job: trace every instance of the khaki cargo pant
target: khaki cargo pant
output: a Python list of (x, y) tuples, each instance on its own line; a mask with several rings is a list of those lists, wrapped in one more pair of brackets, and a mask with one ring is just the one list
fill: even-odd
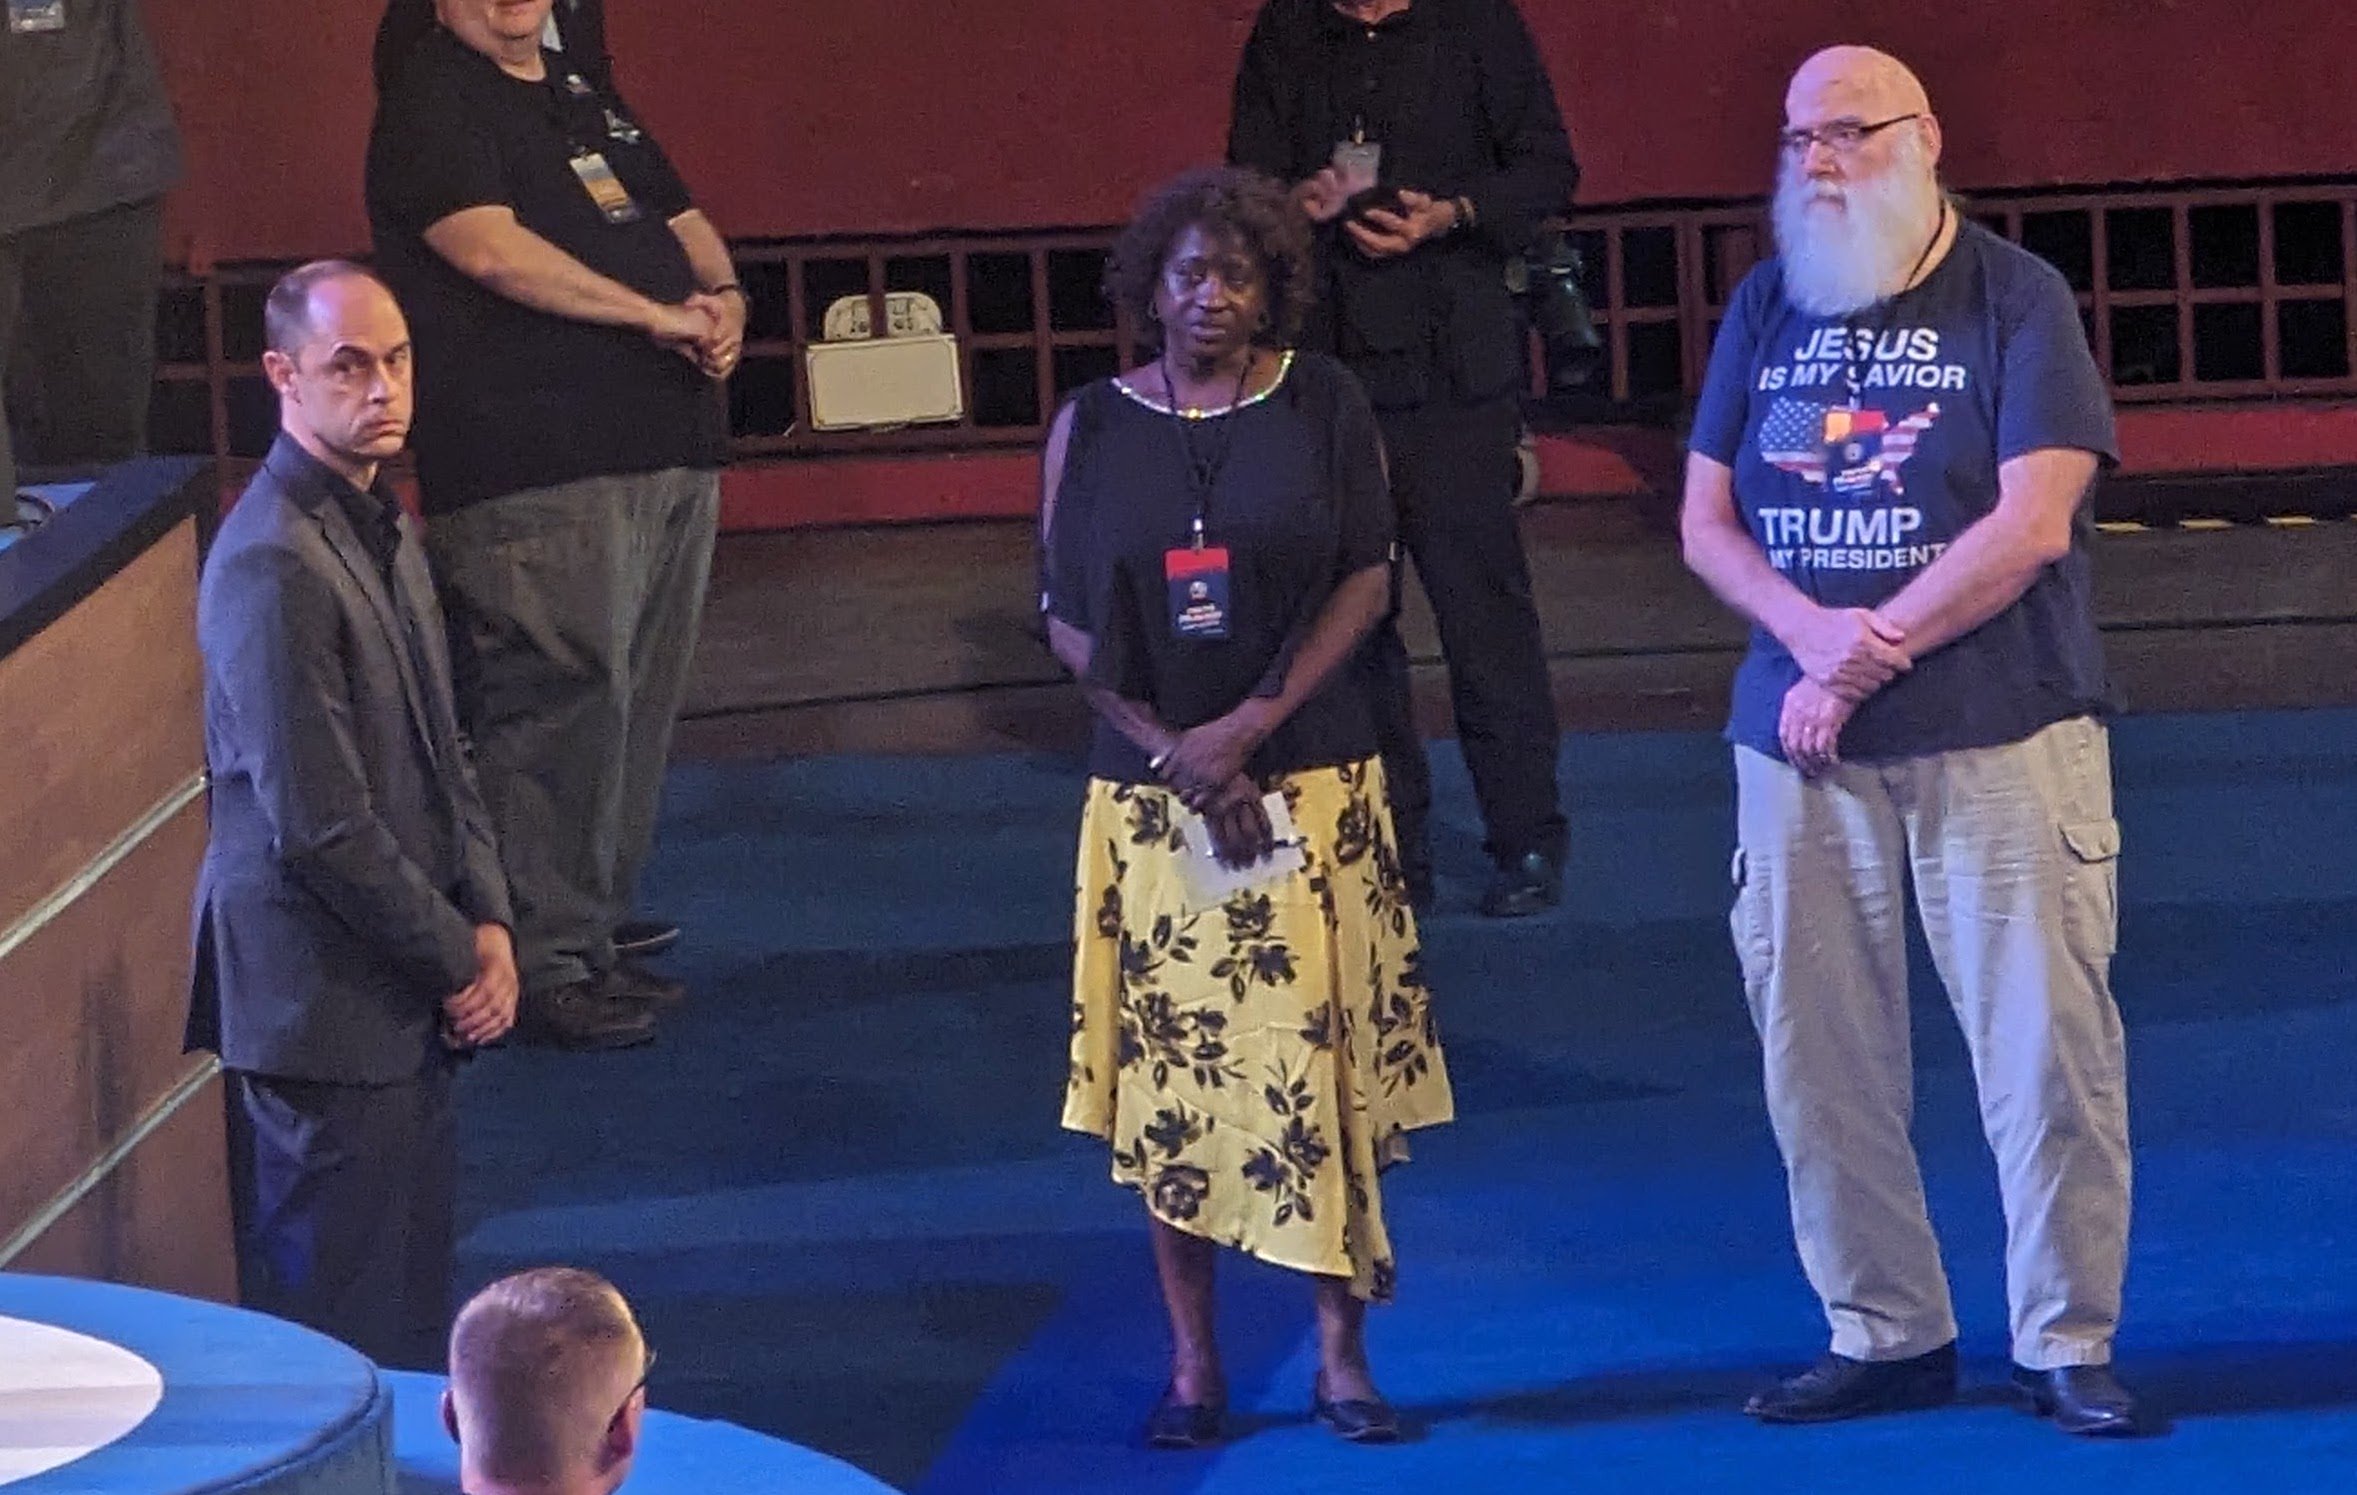
[(1738, 832), (1732, 929), (1763, 1054), (1767, 1103), (1787, 1171), (1797, 1250), (1831, 1324), (1833, 1351), (1862, 1361), (1913, 1357), (1954, 1339), (1957, 1329), (1909, 1133), (1913, 1096), (1904, 924), (1910, 876), (1930, 949), (1971, 1053), (1984, 1130), (1996, 1158), (2008, 1237), (2006, 1267), (2014, 1360), (2033, 1369), (2108, 1362), (2120, 1309), (2130, 1198), (2123, 1036), (2107, 973), (2116, 942), (2118, 829), (2113, 810), (2106, 729), (2084, 716), (2056, 723), (2016, 744), (1841, 766), (1815, 781), (1751, 749), (1737, 747)]

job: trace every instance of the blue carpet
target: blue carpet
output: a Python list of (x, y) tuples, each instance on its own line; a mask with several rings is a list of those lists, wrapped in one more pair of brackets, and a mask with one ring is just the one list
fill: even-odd
[(1814, 1357), (1825, 1329), (1795, 1263), (1724, 919), (1732, 789), (1724, 747), (1700, 735), (1584, 737), (1564, 749), (1575, 841), (1564, 911), (1508, 927), (1466, 915), (1483, 868), (1462, 765), (1437, 752), (1442, 910), (1425, 932), (1461, 1114), (1387, 1184), (1403, 1290), (1371, 1330), (1379, 1378), (1423, 1431), (1404, 1448), (1346, 1450), (1305, 1423), (1312, 1358), (1302, 1281), (1241, 1260), (1222, 1265), (1223, 1340), (1243, 1437), (1205, 1455), (1147, 1455), (1130, 1435), (1162, 1382), (1163, 1340), (1138, 1205), (1106, 1182), (1101, 1148), (1058, 1133), (1076, 766), (1045, 757), (685, 765), (676, 772), (647, 901), (691, 930), (673, 965), (697, 990), (655, 1049), (595, 1058), (507, 1052), (465, 1078), (467, 1272), (560, 1258), (603, 1267), (638, 1301), (660, 1352), (656, 1403), (808, 1443), (915, 1491), (1814, 1490), (1830, 1487), (2345, 1491), (2357, 1462), (2357, 885), (2357, 711), (2128, 719), (2117, 732), (2126, 912), (2116, 983), (2129, 1027), (2137, 1197), (2122, 1372), (2176, 1419), (2171, 1437), (2122, 1447), (2077, 1445), (2017, 1412), (2005, 1396), (2000, 1216), (1954, 1024), (1918, 951), (1919, 1142), (1964, 1328), (1967, 1392), (1956, 1409), (1807, 1431), (1755, 1428), (1733, 1410), (1758, 1379)]

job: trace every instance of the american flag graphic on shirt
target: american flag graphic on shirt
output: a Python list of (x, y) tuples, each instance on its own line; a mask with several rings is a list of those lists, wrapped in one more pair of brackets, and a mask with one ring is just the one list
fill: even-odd
[(1935, 423), (1941, 410), (1936, 401), (1890, 425), (1881, 411), (1867, 410), (1848, 411), (1801, 399), (1782, 397), (1775, 400), (1759, 429), (1758, 444), (1762, 460), (1819, 487), (1828, 486), (1827, 439), (1830, 427), (1850, 444), (1845, 454), (1849, 461), (1842, 475), (1887, 483), (1894, 494), (1905, 493), (1900, 469), (1912, 455), (1920, 435)]

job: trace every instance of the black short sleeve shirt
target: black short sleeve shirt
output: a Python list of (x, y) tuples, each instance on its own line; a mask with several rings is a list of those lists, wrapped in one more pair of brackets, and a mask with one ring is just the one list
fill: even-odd
[[(1374, 414), (1355, 378), (1331, 357), (1303, 351), (1268, 392), (1201, 423), (1197, 444), (1217, 441), (1221, 455), (1207, 491), (1198, 488), (1180, 419), (1115, 380), (1098, 381), (1078, 393), (1044, 559), (1043, 608), (1092, 638), (1090, 682), (1147, 704), (1174, 727), (1189, 728), (1223, 715), (1249, 696), (1280, 694), (1295, 652), (1344, 578), (1389, 559), (1395, 525)], [(1375, 752), (1373, 721), (1360, 670), (1346, 666), (1279, 726), (1247, 765), (1258, 776), (1350, 763)], [(1198, 514), (1208, 543), (1230, 552), (1229, 629), (1220, 639), (1178, 638), (1170, 626), (1165, 558), (1187, 546)], [(1135, 744), (1100, 720), (1089, 760), (1092, 775), (1126, 783), (1153, 778)]]
[[(460, 211), (490, 205), (511, 207), (521, 225), (597, 272), (660, 302), (680, 302), (697, 288), (691, 266), (668, 221), (693, 206), (679, 177), (650, 134), (612, 91), (549, 52), (546, 81), (519, 81), (439, 27), (418, 45), (378, 109), (368, 153), (367, 199), (379, 264), (409, 316), (417, 350), (417, 417), (413, 440), (425, 509), (440, 512), (502, 494), (586, 478), (719, 463), (725, 450), (725, 414), (717, 389), (686, 360), (635, 332), (534, 311), (468, 278), (430, 249), (424, 230)], [(611, 178), (607, 205), (594, 195), (584, 173)], [(613, 211), (613, 189), (628, 199)]]

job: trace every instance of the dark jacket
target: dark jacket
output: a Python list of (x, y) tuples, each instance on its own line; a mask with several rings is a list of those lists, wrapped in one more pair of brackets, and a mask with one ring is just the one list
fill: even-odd
[[(1510, 391), (1522, 377), (1522, 350), (1504, 274), (1507, 257), (1525, 248), (1546, 218), (1567, 208), (1579, 179), (1568, 136), (1535, 44), (1511, 0), (1415, 0), (1409, 11), (1384, 24), (1397, 33), (1385, 50), (1398, 61), (1384, 76), (1374, 128), (1383, 150), (1382, 184), (1472, 200), (1477, 224), (1428, 243), (1399, 261), (1375, 262), (1362, 255), (1335, 224), (1320, 232), (1321, 294), (1303, 341), (1338, 353), (1359, 376), (1378, 408), (1489, 399)], [(1328, 0), (1268, 0), (1246, 44), (1235, 84), (1229, 158), (1293, 184), (1326, 167), (1358, 108), (1343, 92), (1356, 74), (1348, 50), (1364, 43), (1364, 29), (1337, 16)]]
[(512, 919), (489, 822), (457, 728), (443, 622), (419, 544), (405, 529), (392, 553), (392, 586), (335, 491), (341, 480), (283, 435), (221, 528), (203, 569), (198, 624), (205, 671), (206, 750), (211, 776), (211, 835), (196, 894), (190, 1047), (215, 1049), (229, 1068), (297, 1079), (374, 1085), (413, 1079), (437, 1046), (440, 1002), (475, 979), (474, 925)]

